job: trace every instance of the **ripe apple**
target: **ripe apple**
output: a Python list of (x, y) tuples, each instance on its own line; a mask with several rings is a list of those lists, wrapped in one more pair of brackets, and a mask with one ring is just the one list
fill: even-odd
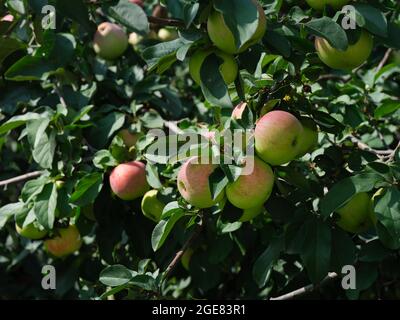
[(234, 182), (227, 185), (226, 192), (227, 199), (235, 206), (242, 209), (248, 209), (256, 207), (261, 207), (267, 200), (269, 198), (273, 188), (274, 182), (274, 174), (270, 166), (257, 157), (246, 157), (246, 167), (248, 161), (254, 161), (254, 165), (252, 171), (247, 174), (243, 174)]
[(208, 208), (213, 206), (222, 200), (224, 196), (224, 191), (213, 201), (209, 184), (209, 177), (218, 166), (210, 163), (204, 164), (200, 163), (200, 159), (197, 157), (192, 157), (185, 162), (179, 170), (177, 182), (178, 190), (183, 198), (192, 205), (199, 208)]
[(335, 9), (339, 9), (341, 8), (350, 2), (350, 0), (306, 0), (310, 7), (311, 7), (316, 10), (323, 10), (326, 5), (328, 5), (334, 8)]
[(366, 192), (361, 192), (353, 196), (348, 203), (347, 203), (342, 207), (336, 210), (336, 212), (340, 217), (338, 221), (337, 220), (337, 225), (346, 231), (354, 233), (359, 233), (367, 231), (373, 224), (372, 217), (374, 216), (372, 202), (370, 196)]
[(47, 252), (54, 256), (59, 258), (64, 257), (71, 254), (76, 251), (79, 250), (82, 244), (82, 239), (80, 234), (78, 230), (75, 225), (71, 225), (66, 228), (60, 228), (56, 230), (57, 235), (50, 239), (44, 241), (44, 246)]
[(217, 49), (209, 49), (205, 50), (203, 49), (199, 49), (192, 55), (189, 61), (189, 70), (192, 77), (195, 82), (200, 85), (200, 73), (201, 67), (206, 57), (213, 53), (218, 57), (222, 59), (223, 63), (220, 65), (219, 70), (226, 84), (230, 84), (236, 79), (238, 71), (238, 66), (233, 56), (225, 53)]
[(20, 227), (16, 222), (15, 226), (17, 233), (22, 236), (29, 239), (35, 240), (44, 238), (47, 234), (47, 230), (42, 229), (34, 222), (33, 222), (24, 227)]
[(241, 222), (247, 222), (251, 220), (260, 214), (264, 211), (264, 206), (262, 205), (260, 206), (258, 206), (246, 209), (243, 210), (243, 213), (239, 220)]
[(141, 206), (142, 212), (144, 216), (154, 221), (155, 222), (159, 222), (165, 205), (163, 202), (158, 199), (158, 191), (156, 190), (150, 190), (144, 195), (142, 199)]
[(245, 0), (249, 3), (246, 5), (256, 5), (258, 12), (258, 24), (257, 28), (251, 38), (246, 43), (242, 44), (240, 48), (237, 48), (233, 34), (227, 25), (224, 20), (223, 14), (217, 11), (212, 11), (208, 18), (207, 25), (208, 34), (212, 42), (221, 50), (225, 52), (230, 54), (234, 54), (239, 53), (244, 51), (252, 45), (258, 42), (263, 36), (266, 30), (266, 19), (264, 11), (262, 7), (256, 0)]
[(184, 253), (181, 258), (181, 262), (183, 267), (187, 270), (189, 270), (190, 262), (192, 256), (194, 252), (195, 251), (191, 248), (188, 248)]
[(164, 41), (171, 41), (177, 38), (178, 36), (177, 32), (174, 30), (169, 29), (165, 28), (162, 28), (158, 31), (157, 35), (159, 39), (159, 40)]
[(102, 22), (98, 27), (94, 37), (94, 42), (93, 46), (96, 53), (102, 58), (108, 60), (112, 60), (117, 58), (121, 56), (128, 47), (128, 38), (127, 36), (121, 27), (115, 24), (107, 22)]
[(278, 110), (269, 112), (259, 119), (256, 125), (255, 132), (255, 148), (259, 157), (266, 162), (272, 165), (282, 165), (296, 158), (299, 152), (299, 141), (303, 131), (302, 125), (296, 117), (287, 112)]
[(307, 153), (312, 151), (317, 146), (318, 142), (318, 129), (316, 125), (312, 119), (307, 117), (302, 117), (300, 121), (303, 127), (303, 132), (300, 136), (299, 143), (299, 152), (298, 157), (301, 157)]
[(330, 67), (334, 69), (350, 70), (355, 68), (359, 66), (367, 60), (371, 53), (373, 48), (373, 38), (368, 32), (363, 30), (359, 39), (356, 43), (351, 45), (344, 51), (333, 48), (325, 38), (316, 37), (315, 42), (315, 47), (317, 51), (319, 57), (323, 63)]
[(138, 5), (143, 8), (144, 7), (144, 3), (143, 0), (129, 0), (129, 3), (130, 1), (133, 5), (134, 4)]
[(118, 197), (123, 200), (133, 200), (139, 197), (144, 195), (149, 189), (149, 185), (147, 182), (146, 177), (145, 164), (139, 161), (134, 161), (122, 164), (121, 164), (114, 168), (111, 173), (109, 179), (111, 188), (114, 193)]
[(138, 140), (140, 136), (138, 133), (133, 133), (128, 129), (123, 129), (119, 131), (118, 135), (123, 141), (125, 145), (129, 148), (133, 147), (136, 143)]

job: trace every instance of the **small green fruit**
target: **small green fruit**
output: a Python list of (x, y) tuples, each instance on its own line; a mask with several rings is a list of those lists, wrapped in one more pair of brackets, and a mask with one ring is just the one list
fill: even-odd
[(298, 157), (301, 157), (310, 152), (314, 150), (318, 144), (318, 129), (316, 125), (312, 119), (304, 117), (299, 120), (300, 121), (303, 127), (303, 133), (300, 135), (299, 140), (299, 147), (298, 145), (299, 150)]
[(37, 224), (37, 223), (34, 222), (29, 224), (25, 227), (19, 227), (16, 223), (15, 226), (16, 230), (18, 234), (24, 237), (29, 239), (36, 240), (44, 238), (47, 234), (47, 231), (40, 228)]
[(239, 220), (241, 222), (245, 222), (249, 221), (253, 219), (264, 211), (264, 206), (262, 205), (263, 206), (254, 207), (246, 209), (243, 210), (243, 213)]
[(128, 38), (122, 28), (115, 24), (107, 22), (104, 22), (99, 25), (94, 37), (93, 46), (96, 53), (102, 58), (108, 60), (113, 60), (119, 57), (124, 53), (128, 46)]
[(155, 222), (159, 222), (164, 208), (165, 204), (158, 199), (158, 191), (156, 190), (150, 190), (144, 195), (142, 199), (141, 206), (142, 212), (144, 216), (154, 221)]
[(316, 10), (323, 10), (326, 5), (328, 5), (332, 7), (337, 10), (342, 8), (344, 6), (350, 2), (350, 0), (306, 0), (307, 2), (310, 6), (311, 7)]

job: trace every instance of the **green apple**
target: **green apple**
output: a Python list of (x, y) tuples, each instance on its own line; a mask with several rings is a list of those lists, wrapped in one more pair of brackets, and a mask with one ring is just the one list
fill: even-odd
[(102, 22), (98, 27), (94, 37), (93, 44), (94, 49), (98, 56), (104, 59), (109, 60), (113, 60), (119, 57), (124, 53), (128, 46), (128, 38), (127, 36), (121, 27), (115, 24), (107, 22)]
[(133, 32), (129, 34), (129, 36), (128, 40), (129, 44), (135, 47), (137, 45), (143, 40), (143, 36), (142, 36), (135, 32)]
[(56, 235), (52, 238), (44, 241), (44, 246), (47, 252), (48, 252), (55, 257), (64, 257), (71, 254), (76, 251), (79, 250), (82, 244), (82, 239), (80, 234), (78, 230), (75, 225), (71, 225), (66, 228), (60, 228), (56, 230)]
[(159, 40), (164, 41), (171, 41), (177, 38), (178, 36), (177, 32), (174, 30), (169, 29), (165, 28), (161, 28), (158, 32), (157, 35)]
[(159, 222), (165, 205), (163, 202), (158, 199), (158, 191), (156, 190), (150, 190), (144, 195), (142, 199), (141, 206), (142, 212), (144, 216), (154, 221), (155, 222)]
[(183, 267), (187, 270), (189, 270), (190, 262), (192, 256), (194, 252), (195, 251), (191, 248), (188, 248), (184, 253), (181, 258), (181, 262)]
[(209, 184), (209, 177), (217, 167), (217, 165), (207, 163), (201, 164), (199, 157), (192, 157), (185, 162), (179, 170), (177, 182), (178, 190), (183, 198), (192, 205), (199, 208), (208, 208), (214, 206), (224, 198), (224, 191), (213, 201)]
[(314, 150), (318, 144), (318, 128), (312, 119), (307, 117), (301, 117), (300, 121), (303, 127), (303, 132), (300, 136), (299, 143), (299, 150), (298, 157), (301, 157), (310, 152)]
[(337, 225), (346, 231), (353, 233), (361, 233), (367, 231), (373, 224), (372, 217), (374, 216), (372, 202), (370, 196), (366, 192), (361, 192), (353, 196), (350, 201), (340, 208), (335, 211), (339, 216), (339, 220), (337, 221)]
[(246, 209), (243, 210), (243, 213), (239, 220), (241, 222), (247, 222), (253, 219), (264, 211), (264, 206), (262, 205), (260, 206), (254, 207)]
[[(258, 24), (256, 29), (250, 39), (239, 47), (236, 45), (234, 36), (224, 20), (223, 14), (215, 10), (212, 11), (208, 18), (207, 25), (208, 34), (211, 40), (214, 44), (218, 48), (223, 51), (230, 54), (234, 54), (239, 53), (244, 51), (252, 45), (258, 42), (262, 38), (265, 33), (266, 29), (266, 19), (264, 11), (262, 7), (257, 1), (253, 0), (244, 0), (242, 2), (244, 6), (249, 6), (254, 5), (257, 7), (258, 15)], [(240, 11), (240, 8), (236, 9)]]
[(219, 50), (214, 48), (206, 49), (207, 50), (201, 49), (197, 50), (191, 57), (189, 61), (189, 68), (190, 74), (195, 82), (200, 85), (200, 73), (201, 67), (204, 61), (209, 55), (213, 53), (223, 61), (220, 66), (219, 70), (226, 84), (230, 84), (236, 79), (238, 71), (238, 66), (234, 58), (234, 57)]
[(37, 223), (38, 222), (33, 222), (24, 227), (20, 227), (16, 222), (15, 226), (17, 233), (22, 236), (29, 239), (36, 240), (44, 238), (47, 234), (47, 231), (40, 227)]
[(242, 173), (236, 181), (227, 185), (226, 192), (227, 199), (235, 206), (242, 209), (248, 209), (262, 206), (270, 196), (274, 185), (274, 174), (270, 166), (257, 157), (249, 157), (251, 156), (245, 158), (246, 166), (243, 170), (246, 171), (246, 174), (242, 171)]
[(277, 110), (269, 112), (259, 119), (256, 125), (255, 132), (255, 148), (259, 157), (266, 162), (272, 165), (281, 165), (289, 162), (296, 158), (299, 152), (299, 144), (300, 138), (303, 133), (303, 126), (297, 118), (288, 112)]
[(325, 38), (316, 37), (315, 42), (315, 47), (317, 51), (319, 57), (323, 63), (330, 67), (334, 69), (351, 70), (359, 66), (366, 61), (369, 57), (372, 51), (373, 47), (373, 38), (367, 31), (363, 30), (358, 41), (354, 44), (350, 44), (348, 48), (344, 51), (333, 48)]
[(337, 10), (342, 8), (344, 6), (350, 2), (350, 0), (306, 0), (310, 7), (311, 7), (316, 10), (323, 10), (326, 5), (328, 5), (332, 7)]
[(122, 164), (121, 164), (114, 168), (111, 173), (109, 179), (110, 185), (112, 190), (116, 196), (123, 200), (133, 200), (142, 196), (150, 189), (149, 185), (146, 178), (145, 164), (139, 161), (134, 161)]
[(140, 134), (131, 132), (129, 129), (123, 129), (118, 132), (118, 136), (122, 139), (125, 145), (129, 148), (133, 147), (136, 143), (140, 137)]

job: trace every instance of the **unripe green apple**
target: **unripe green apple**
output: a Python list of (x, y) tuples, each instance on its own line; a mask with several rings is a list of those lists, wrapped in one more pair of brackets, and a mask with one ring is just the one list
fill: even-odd
[(316, 125), (312, 119), (307, 117), (302, 117), (300, 121), (303, 127), (303, 132), (300, 136), (299, 141), (299, 152), (298, 157), (301, 157), (315, 149), (318, 144), (318, 129)]
[(119, 131), (118, 135), (123, 141), (125, 145), (129, 148), (133, 147), (136, 143), (138, 140), (140, 136), (141, 135), (137, 133), (133, 133), (128, 129), (123, 129)]
[(133, 200), (144, 195), (150, 188), (146, 178), (145, 164), (139, 161), (133, 161), (127, 163), (121, 164), (114, 168), (111, 173), (109, 179), (111, 188), (114, 193), (118, 197), (123, 200)]
[(128, 42), (133, 46), (135, 46), (139, 44), (143, 39), (143, 36), (140, 35), (135, 32), (133, 32), (129, 34)]
[(243, 213), (239, 220), (241, 222), (247, 222), (251, 220), (260, 214), (264, 211), (264, 206), (262, 205), (260, 206), (254, 207), (246, 209), (243, 210)]
[(171, 41), (177, 38), (178, 36), (177, 32), (174, 30), (169, 29), (165, 28), (162, 28), (158, 31), (157, 35), (159, 39), (159, 40), (164, 41)]
[(44, 238), (47, 234), (47, 230), (42, 229), (33, 222), (24, 227), (19, 227), (17, 223), (15, 225), (16, 230), (18, 234), (24, 237), (29, 239), (36, 240)]
[(194, 252), (195, 251), (191, 248), (188, 248), (184, 253), (181, 258), (181, 262), (183, 267), (187, 270), (189, 270), (190, 262), (192, 256)]
[(78, 230), (75, 225), (71, 225), (66, 228), (60, 228), (56, 230), (57, 234), (55, 237), (44, 241), (44, 246), (47, 252), (54, 256), (59, 258), (64, 257), (71, 254), (76, 251), (79, 250), (82, 244), (82, 239), (80, 234)]
[[(248, 157), (245, 159), (246, 163), (246, 167), (249, 166), (246, 170), (248, 174), (242, 174), (235, 182), (227, 184), (226, 191), (227, 200), (235, 206), (242, 209), (248, 209), (256, 207), (260, 207), (267, 201), (271, 194), (274, 183), (274, 175), (270, 166), (257, 157)], [(253, 161), (253, 167), (251, 171), (247, 171), (251, 168), (249, 165)]]
[(115, 24), (107, 22), (104, 22), (99, 25), (94, 37), (93, 46), (96, 53), (102, 58), (108, 60), (113, 60), (119, 57), (124, 53), (128, 46), (128, 38), (127, 36), (121, 27)]
[(245, 5), (256, 5), (258, 12), (258, 24), (256, 29), (254, 33), (250, 39), (245, 43), (241, 45), (241, 47), (237, 48), (233, 34), (225, 22), (223, 14), (215, 10), (211, 12), (208, 18), (207, 25), (208, 34), (212, 42), (221, 50), (225, 52), (230, 54), (234, 54), (239, 53), (244, 51), (252, 45), (258, 42), (262, 38), (265, 33), (266, 29), (266, 19), (264, 11), (262, 7), (257, 1), (253, 0), (245, 0), (249, 3)]
[(156, 190), (150, 190), (144, 195), (142, 199), (141, 206), (142, 212), (144, 216), (154, 221), (155, 222), (159, 222), (165, 205), (163, 202), (158, 199), (158, 191)]
[(346, 231), (354, 233), (359, 233), (367, 231), (373, 224), (371, 217), (372, 217), (373, 213), (373, 208), (371, 199), (368, 193), (362, 192), (353, 196), (348, 203), (335, 211), (340, 215), (338, 222), (337, 220), (337, 225)]
[(208, 50), (199, 49), (192, 55), (189, 61), (189, 70), (192, 77), (195, 82), (200, 85), (201, 81), (200, 74), (201, 67), (204, 61), (210, 54), (214, 53), (218, 57), (222, 59), (223, 63), (220, 65), (219, 70), (226, 84), (230, 84), (236, 79), (238, 71), (238, 66), (233, 56), (225, 53), (217, 49), (206, 49)]
[(306, 0), (310, 7), (311, 7), (316, 10), (323, 10), (326, 5), (328, 5), (332, 7), (337, 10), (342, 8), (344, 6), (350, 2), (350, 0)]
[(373, 48), (373, 38), (368, 32), (363, 30), (358, 41), (354, 44), (350, 44), (348, 48), (344, 51), (333, 48), (325, 38), (316, 37), (315, 42), (315, 47), (317, 51), (319, 57), (323, 63), (330, 67), (334, 69), (351, 70), (359, 66), (367, 60), (371, 53)]
[(272, 165), (282, 165), (296, 158), (299, 151), (299, 141), (303, 131), (303, 127), (298, 119), (288, 112), (277, 110), (269, 112), (259, 119), (256, 125), (255, 132), (255, 148), (259, 157), (266, 162)]
[(213, 206), (222, 200), (224, 196), (224, 191), (214, 201), (212, 198), (209, 182), (209, 177), (217, 167), (217, 165), (206, 163), (208, 164), (201, 164), (199, 157), (192, 157), (185, 162), (179, 170), (177, 182), (178, 190), (183, 198), (192, 205), (199, 208), (208, 208)]

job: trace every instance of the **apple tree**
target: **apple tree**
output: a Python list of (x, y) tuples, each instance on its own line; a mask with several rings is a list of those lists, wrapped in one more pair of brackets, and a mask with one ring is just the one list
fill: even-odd
[[(400, 2), (395, 0), (305, 0), (5, 0), (0, 5), (0, 298), (55, 299), (363, 299), (400, 299)], [(42, 289), (43, 266), (52, 265), (56, 271), (56, 289)], [(306, 286), (301, 295), (295, 290)]]

